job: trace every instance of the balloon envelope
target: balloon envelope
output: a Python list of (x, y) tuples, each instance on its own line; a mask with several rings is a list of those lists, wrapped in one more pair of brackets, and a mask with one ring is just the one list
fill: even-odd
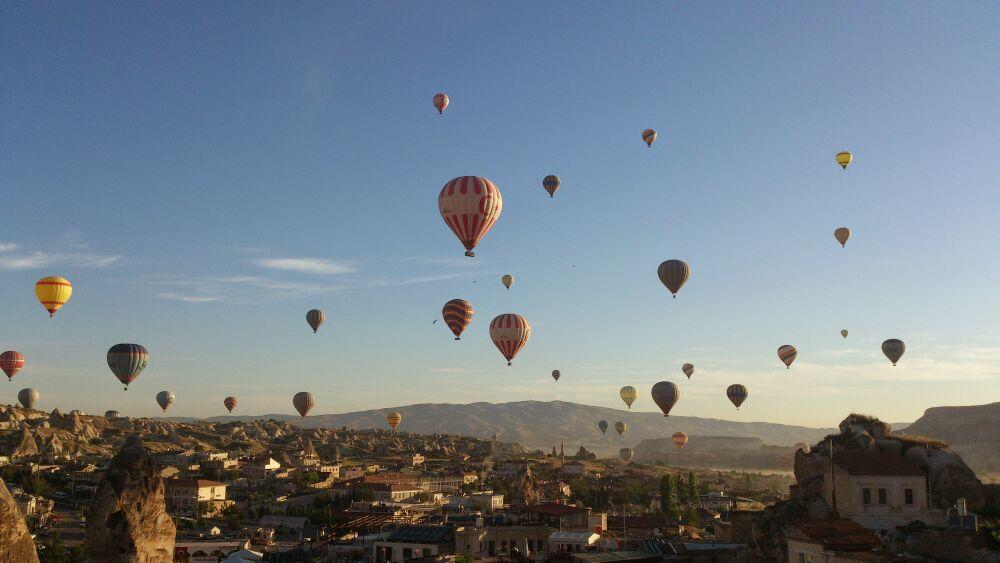
[(391, 412), (386, 416), (386, 420), (389, 426), (394, 430), (401, 422), (403, 418), (401, 414), (397, 412)]
[(531, 333), (531, 326), (528, 320), (519, 314), (507, 313), (495, 317), (490, 324), (490, 337), (498, 349), (508, 361), (508, 367), (514, 358), (529, 340)]
[(140, 375), (147, 365), (148, 361), (148, 352), (142, 345), (127, 343), (112, 345), (107, 354), (107, 362), (113, 374), (125, 385), (125, 389)]
[(294, 395), (292, 403), (297, 412), (304, 418), (315, 405), (315, 401), (312, 393), (303, 391), (304, 392), (299, 392)]
[(510, 274), (506, 274), (502, 276), (502, 284), (509, 290), (512, 285), (513, 285), (514, 281), (514, 277)]
[(846, 227), (840, 227), (835, 230), (834, 235), (836, 240), (844, 247), (849, 239), (851, 235), (851, 230)]
[(24, 357), (20, 352), (14, 351), (7, 351), (0, 354), (0, 367), (10, 380), (24, 367), (25, 363)]
[(236, 408), (238, 404), (238, 398), (231, 396), (224, 398), (224, 405), (228, 412), (232, 412)]
[(18, 392), (18, 400), (23, 407), (27, 409), (32, 409), (39, 398), (39, 393), (35, 390), (31, 388), (25, 388)]
[(797, 356), (797, 349), (791, 345), (781, 345), (778, 349), (777, 353), (780, 360), (788, 369), (795, 360)]
[(444, 93), (437, 93), (433, 98), (433, 103), (435, 107), (439, 112), (439, 114), (443, 114), (443, 112), (448, 106), (450, 102), (450, 99), (448, 95)]
[(843, 338), (846, 338), (848, 335), (848, 330), (844, 329), (840, 331), (840, 332)]
[(636, 389), (632, 386), (625, 386), (620, 389), (620, 397), (626, 404), (630, 408), (637, 396)]
[(307, 312), (306, 317), (307, 322), (312, 329), (316, 333), (321, 325), (325, 322), (326, 316), (322, 310), (317, 309), (313, 309)]
[(886, 357), (891, 361), (894, 367), (905, 352), (906, 348), (904, 342), (898, 339), (887, 339), (882, 344), (882, 350)]
[(43, 278), (36, 282), (35, 289), (36, 297), (46, 310), (50, 313), (50, 317), (54, 315), (61, 307), (67, 303), (71, 296), (73, 288), (70, 282), (65, 278), (53, 276)]
[(748, 396), (748, 392), (745, 386), (738, 384), (733, 384), (728, 387), (726, 393), (728, 398), (735, 406), (738, 410)]
[(453, 299), (446, 303), (442, 310), (442, 315), (446, 324), (455, 336), (455, 340), (460, 340), (461, 335), (471, 322), (475, 312), (471, 304), (467, 301), (460, 299)]
[(651, 394), (654, 401), (664, 414), (664, 416), (669, 416), (669, 412), (677, 402), (680, 396), (679, 389), (674, 383), (667, 381), (662, 381), (655, 384), (651, 390)]
[(619, 451), (619, 455), (620, 459), (626, 463), (628, 463), (632, 460), (634, 453), (631, 448), (621, 448)]
[(164, 412), (174, 403), (175, 397), (173, 393), (169, 391), (165, 390), (157, 393), (156, 398), (156, 402), (161, 408)]
[(619, 436), (623, 435), (623, 434), (627, 429), (628, 428), (626, 423), (622, 421), (619, 421), (615, 423), (614, 427)]
[(474, 256), (473, 250), (497, 221), (502, 211), (502, 199), (501, 192), (495, 184), (486, 178), (471, 176), (462, 176), (449, 181), (441, 190), (438, 200), (440, 215), (466, 249), (466, 256)]
[(560, 370), (553, 370), (551, 374), (554, 380), (558, 381), (561, 376), (561, 374)]
[(550, 197), (553, 197), (555, 192), (559, 189), (561, 183), (559, 177), (554, 175), (549, 175), (544, 178), (542, 183), (545, 190), (549, 193)]
[(836, 161), (844, 170), (852, 162), (853, 158), (852, 153), (846, 151), (842, 151), (836, 154)]
[(694, 371), (694, 365), (690, 363), (686, 363), (682, 365), (682, 372), (686, 375), (688, 379), (693, 375)]
[(686, 282), (690, 276), (690, 266), (685, 262), (680, 260), (672, 259), (663, 262), (658, 266), (657, 274), (661, 282), (676, 298), (677, 293)]
[(598, 427), (602, 433), (603, 434), (605, 434), (609, 427), (609, 423), (605, 420), (602, 420), (598, 422)]
[(688, 441), (688, 437), (686, 433), (682, 432), (675, 432), (671, 438), (672, 442), (678, 449), (682, 449)]
[(118, 411), (114, 410), (109, 410), (104, 413), (105, 418), (111, 419), (120, 418), (120, 414)]
[(645, 129), (642, 133), (642, 138), (649, 148), (657, 138), (657, 134), (655, 130), (651, 129)]

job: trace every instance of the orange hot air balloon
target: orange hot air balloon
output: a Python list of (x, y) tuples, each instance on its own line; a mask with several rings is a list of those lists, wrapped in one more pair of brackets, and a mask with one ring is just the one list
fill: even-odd
[(673, 443), (679, 450), (684, 448), (684, 447), (688, 441), (688, 437), (686, 433), (682, 432), (676, 432), (672, 435), (671, 439)]
[(64, 305), (68, 302), (72, 294), (72, 284), (66, 279), (61, 277), (51, 276), (40, 279), (35, 285), (35, 291), (37, 299), (50, 314), (50, 318)]
[(786, 369), (790, 369), (790, 365), (793, 363), (797, 356), (797, 350), (794, 346), (785, 344), (778, 348), (777, 354), (780, 360), (786, 365)]
[(440, 215), (466, 249), (466, 256), (475, 257), (473, 250), (497, 221), (502, 211), (502, 196), (497, 186), (487, 178), (471, 176), (462, 176), (449, 181), (440, 192), (438, 200)]
[(529, 340), (531, 333), (531, 326), (528, 320), (519, 314), (507, 313), (495, 317), (490, 324), (490, 336), (496, 346), (508, 361), (508, 367), (513, 359)]
[(442, 311), (442, 315), (447, 325), (455, 336), (455, 340), (460, 340), (461, 335), (471, 322), (475, 311), (470, 302), (460, 299), (453, 299), (445, 304)]
[(231, 412), (237, 407), (238, 401), (236, 397), (229, 396), (224, 399), (224, 405), (228, 412), (232, 413)]
[(23, 355), (16, 351), (7, 351), (0, 354), (0, 367), (7, 376), (9, 381), (25, 366), (25, 360)]
[(397, 428), (402, 421), (403, 418), (401, 414), (397, 412), (390, 412), (386, 417), (386, 421), (393, 431)]
[(439, 114), (443, 114), (443, 112), (448, 106), (450, 102), (450, 99), (448, 95), (444, 93), (437, 93), (433, 98), (433, 102), (434, 106), (439, 110)]

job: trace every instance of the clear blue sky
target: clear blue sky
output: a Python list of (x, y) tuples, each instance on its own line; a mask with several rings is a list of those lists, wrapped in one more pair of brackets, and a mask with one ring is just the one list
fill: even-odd
[[(618, 407), (617, 389), (629, 383), (641, 390), (636, 409), (653, 410), (648, 388), (662, 378), (682, 385), (676, 414), (832, 426), (854, 409), (895, 421), (914, 420), (929, 406), (1000, 401), (1000, 342), (996, 224), (1000, 221), (999, 8), (996, 3), (862, 2), (826, 6), (779, 3), (582, 2), (4, 3), (0, 11), (0, 188), (4, 211), (0, 229), (0, 349), (22, 350), (29, 364), (2, 393), (7, 403), (26, 385), (41, 391), (40, 406), (153, 415), (157, 390), (175, 391), (174, 415), (220, 415), (223, 396), (236, 394), (243, 414), (291, 413), (291, 394), (311, 389), (320, 414), (414, 403), (561, 399)], [(467, 174), (487, 176), (503, 190), (504, 214), (470, 260), (437, 214), (436, 194), (448, 179)], [(509, 369), (488, 338), (488, 320), (502, 312), (519, 312), (533, 321), (534, 336)], [(150, 366), (126, 394), (109, 372), (104, 353), (117, 342), (139, 342), (150, 350)], [(33, 282), (44, 275), (66, 275), (76, 288), (71, 302), (51, 321), (33, 297)], [(444, 301), (469, 298), (478, 314), (460, 344), (436, 318)], [(687, 260), (694, 274), (674, 301), (655, 277), (656, 266), (669, 257)], [(880, 354), (880, 343), (891, 336), (906, 340), (909, 349), (896, 369)], [(751, 397), (738, 413), (723, 396), (727, 384), (746, 384)], [(779, 364), (775, 349), (786, 342), (799, 346), (799, 358), (789, 372)], [(326, 310), (329, 321), (316, 336), (303, 321), (312, 306)], [(563, 188), (550, 200), (540, 185), (546, 174), (559, 174)], [(430, 104), (438, 90), (453, 100), (443, 118)], [(841, 224), (855, 231), (845, 250), (831, 236)], [(842, 172), (833, 154), (853, 150), (855, 162)], [(639, 138), (648, 126), (661, 135), (651, 150)], [(509, 294), (498, 283), (505, 271), (518, 277)], [(679, 371), (686, 360), (698, 366), (690, 383)]]

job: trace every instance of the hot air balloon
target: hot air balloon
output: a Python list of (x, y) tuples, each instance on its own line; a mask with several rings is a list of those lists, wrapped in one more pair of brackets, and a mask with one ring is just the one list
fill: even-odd
[(649, 148), (654, 143), (657, 138), (657, 134), (655, 130), (651, 129), (645, 129), (642, 133), (642, 139), (646, 143)]
[(796, 443), (793, 447), (797, 449), (797, 450), (801, 450), (805, 453), (810, 453), (811, 449), (811, 448), (808, 444), (804, 443)]
[(490, 336), (496, 346), (508, 361), (507, 366), (511, 366), (511, 361), (525, 345), (531, 336), (531, 327), (529, 321), (519, 314), (507, 313), (495, 317), (490, 324)]
[(397, 412), (390, 412), (386, 417), (386, 421), (393, 431), (395, 431), (396, 427), (401, 423), (403, 418), (401, 414)]
[(621, 388), (619, 393), (621, 398), (626, 404), (629, 409), (635, 400), (637, 395), (636, 390), (633, 386), (625, 386)]
[(500, 190), (494, 183), (484, 177), (462, 176), (449, 181), (442, 189), (439, 195), (439, 210), (443, 219), (466, 249), (466, 256), (475, 257), (473, 250), (496, 222), (501, 214), (503, 202)]
[(619, 456), (622, 461), (627, 464), (632, 460), (634, 453), (631, 448), (621, 448), (619, 451)]
[(664, 414), (665, 417), (669, 416), (669, 412), (678, 401), (680, 396), (679, 389), (674, 383), (667, 381), (662, 381), (655, 384), (651, 390), (651, 394), (654, 401)]
[(694, 372), (694, 365), (690, 363), (686, 363), (682, 365), (682, 372), (686, 375), (689, 380)]
[(120, 418), (120, 413), (116, 410), (109, 410), (104, 413), (105, 418), (110, 419), (115, 419)]
[(851, 235), (851, 230), (846, 227), (840, 227), (835, 230), (834, 235), (836, 240), (844, 247), (849, 239)]
[(147, 365), (148, 359), (148, 351), (142, 346), (137, 344), (123, 343), (112, 346), (107, 353), (107, 362), (112, 372), (125, 386), (125, 390), (129, 389), (128, 385), (136, 379)]
[(625, 422), (621, 421), (617, 421), (614, 426), (615, 430), (619, 435), (620, 436), (624, 435), (623, 434), (627, 429), (627, 425)]
[(887, 339), (882, 344), (882, 350), (886, 357), (891, 361), (893, 366), (896, 366), (898, 361), (905, 352), (906, 347), (904, 342), (898, 339)]
[(554, 380), (558, 381), (561, 376), (561, 374), (560, 370), (553, 370), (551, 374)]
[(66, 278), (52, 276), (40, 279), (35, 285), (35, 291), (37, 299), (50, 314), (50, 318), (64, 305), (68, 302), (72, 293), (72, 285)]
[(24, 408), (31, 410), (39, 398), (39, 393), (35, 390), (31, 388), (26, 388), (19, 391), (18, 396), (18, 400)]
[(606, 435), (606, 431), (607, 431), (609, 427), (609, 423), (605, 420), (602, 420), (598, 422), (598, 427), (602, 433)]
[(322, 310), (317, 309), (313, 309), (307, 312), (306, 317), (307, 322), (312, 329), (316, 333), (321, 325), (325, 322), (326, 316)]
[(688, 441), (688, 437), (686, 433), (682, 432), (675, 432), (671, 438), (672, 442), (679, 450), (684, 448), (684, 447)]
[(664, 262), (659, 265), (657, 273), (660, 280), (672, 294), (675, 299), (677, 293), (686, 282), (690, 275), (690, 268), (688, 264), (680, 260), (671, 259)]
[(442, 310), (442, 315), (446, 324), (451, 330), (455, 336), (455, 340), (459, 340), (462, 333), (472, 321), (474, 311), (472, 305), (467, 301), (460, 299), (453, 299), (446, 303)]
[(157, 393), (155, 398), (157, 403), (161, 408), (165, 412), (174, 403), (175, 397), (173, 393), (167, 390), (165, 390)]
[(728, 387), (726, 393), (728, 398), (735, 406), (738, 410), (748, 396), (748, 392), (745, 386), (738, 384), (733, 384)]
[(450, 99), (447, 94), (443, 93), (437, 93), (433, 98), (433, 102), (434, 106), (438, 109), (440, 115), (444, 113), (442, 112), (446, 109), (450, 102)]
[(308, 413), (315, 405), (315, 401), (312, 393), (303, 391), (295, 394), (292, 402), (294, 407), (301, 416), (304, 419)]
[(232, 412), (236, 408), (238, 403), (238, 399), (232, 396), (228, 396), (223, 400), (224, 405), (228, 412)]
[(514, 277), (510, 274), (503, 275), (501, 280), (506, 289), (509, 290), (514, 283)]
[(845, 338), (848, 336), (848, 330), (844, 329), (843, 328), (840, 332), (840, 333), (844, 339)]
[(561, 183), (559, 177), (554, 175), (549, 175), (544, 178), (542, 183), (545, 190), (549, 193), (550, 197), (554, 197), (554, 193), (559, 189)]
[(25, 360), (23, 355), (16, 351), (7, 351), (0, 354), (0, 367), (7, 376), (9, 381), (25, 366)]
[(790, 369), (790, 365), (793, 363), (797, 356), (797, 350), (794, 346), (785, 344), (779, 347), (777, 353), (780, 360), (786, 365), (786, 369)]
[(841, 169), (846, 169), (848, 165), (852, 162), (853, 157), (851, 153), (847, 151), (843, 151), (836, 154), (836, 162), (843, 168)]

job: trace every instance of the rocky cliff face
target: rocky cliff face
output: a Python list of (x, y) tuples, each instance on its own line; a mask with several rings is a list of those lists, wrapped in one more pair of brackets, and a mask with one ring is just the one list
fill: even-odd
[(85, 547), (88, 560), (116, 563), (170, 563), (173, 559), (173, 551), (176, 532), (175, 525), (165, 510), (164, 487), (157, 467), (137, 436), (127, 439), (112, 461), (98, 489), (89, 511), (87, 536)]
[(38, 558), (34, 544), (22, 515), (4, 482), (0, 478), (0, 561), (24, 563), (38, 563)]

